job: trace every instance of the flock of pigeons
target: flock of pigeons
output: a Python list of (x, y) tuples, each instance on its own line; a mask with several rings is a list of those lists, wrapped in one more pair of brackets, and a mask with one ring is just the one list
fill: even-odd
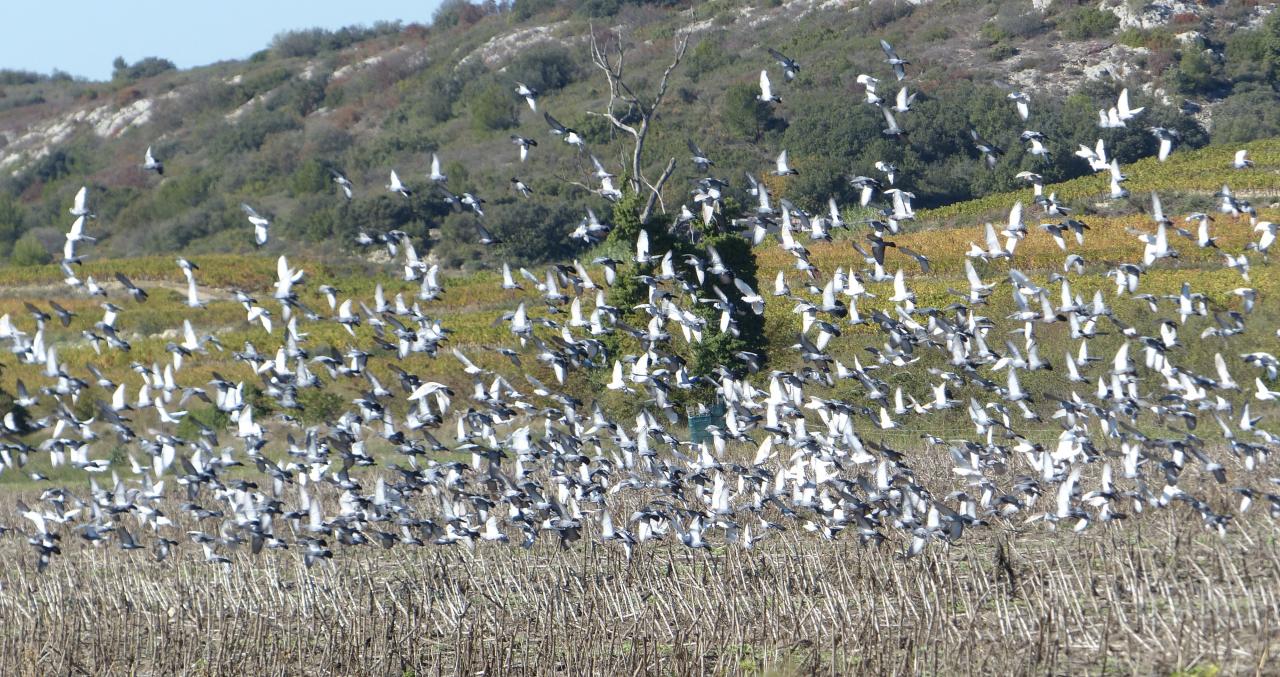
[[(654, 541), (750, 548), (776, 531), (801, 528), (832, 540), (848, 530), (864, 543), (891, 542), (913, 557), (935, 542), (955, 543), (968, 528), (1035, 519), (1080, 530), (1142, 511), (1184, 506), (1220, 534), (1256, 498), (1280, 515), (1280, 497), (1260, 478), (1278, 441), (1250, 412), (1249, 398), (1272, 401), (1280, 362), (1271, 353), (1232, 351), (1258, 299), (1253, 288), (1239, 287), (1240, 309), (1217, 309), (1188, 282), (1175, 297), (1139, 293), (1144, 272), (1177, 254), (1170, 230), (1200, 247), (1216, 248), (1209, 214), (1192, 214), (1196, 235), (1167, 220), (1153, 195), (1153, 231), (1142, 231), (1143, 258), (1113, 268), (1117, 294), (1145, 300), (1158, 320), (1158, 335), (1147, 336), (1118, 316), (1100, 291), (1087, 300), (1071, 289), (1087, 262), (1075, 251), (1089, 231), (1029, 172), (1036, 207), (1057, 220), (1039, 226), (1064, 251), (1063, 270), (1040, 283), (1018, 269), (1017, 244), (1032, 234), (1017, 203), (1003, 229), (987, 224), (985, 244), (971, 244), (965, 264), (968, 288), (947, 308), (919, 307), (901, 266), (908, 259), (928, 274), (929, 258), (885, 239), (914, 217), (910, 193), (895, 186), (896, 168), (877, 162), (882, 178), (854, 176), (864, 206), (883, 199), (882, 218), (865, 222), (867, 247), (852, 239), (850, 269), (818, 270), (800, 239), (831, 240), (831, 230), (850, 227), (833, 199), (826, 214), (808, 214), (782, 199), (775, 208), (765, 184), (748, 176), (756, 204), (747, 218), (722, 223), (724, 180), (704, 177), (674, 223), (701, 219), (715, 227), (741, 229), (758, 245), (771, 234), (794, 259), (799, 281), (779, 272), (769, 296), (752, 288), (708, 245), (700, 256), (654, 251), (642, 229), (631, 261), (595, 260), (597, 280), (583, 263), (550, 266), (543, 277), (504, 265), (501, 286), (521, 300), (498, 320), (510, 330), (510, 344), (480, 347), (508, 358), (518, 379), (481, 367), (455, 346), (439, 355), (450, 333), (424, 306), (443, 294), (438, 268), (425, 263), (403, 232), (360, 234), (362, 246), (385, 246), (418, 290), (353, 300), (326, 283), (314, 288), (328, 308), (309, 308), (298, 292), (312, 281), (282, 255), (269, 299), (236, 292), (249, 324), (262, 324), (266, 343), (232, 352), (185, 320), (164, 364), (134, 364), (136, 376), (117, 383), (91, 364), (64, 363), (44, 333), (54, 314), (67, 327), (75, 314), (50, 301), (50, 313), (28, 303), (30, 318), (0, 317), (0, 339), (20, 362), (40, 366), (41, 387), (16, 383), (15, 409), (4, 416), (0, 462), (11, 473), (38, 455), (91, 474), (88, 495), (50, 485), (33, 505), (18, 503), (28, 540), (42, 570), (69, 538), (168, 558), (184, 541), (200, 545), (207, 562), (228, 563), (232, 549), (298, 551), (308, 566), (331, 557), (335, 545), (385, 548), (436, 545), (599, 539), (626, 552)], [(678, 348), (736, 328), (744, 314), (762, 314), (768, 303), (789, 303), (802, 319), (795, 370), (761, 371), (767, 356), (744, 352), (709, 376), (692, 375)], [(119, 321), (149, 295), (122, 274), (116, 276), (127, 302), (75, 269), (91, 212), (83, 189), (75, 199), (62, 265), (68, 285), (104, 299), (102, 319), (82, 333), (97, 351), (130, 351)], [(713, 389), (726, 411), (708, 443), (682, 441), (672, 393), (695, 388)], [(571, 375), (592, 370), (608, 373), (607, 387), (643, 402), (634, 420), (623, 420), (566, 392)], [(1275, 240), (1276, 228), (1224, 189), (1220, 212), (1253, 219), (1260, 238), (1245, 251), (1223, 254), (1244, 280)], [(1222, 454), (1238, 456), (1251, 474), (1239, 479), (1240, 507), (1216, 505), (1183, 487), (1187, 473), (1227, 483)], [(344, 413), (324, 425), (304, 427), (292, 415), (307, 388), (354, 393)], [(901, 450), (889, 447), (884, 430), (926, 429), (949, 408), (966, 412), (973, 434), (945, 438), (930, 433)], [(475, 386), (463, 394), (401, 365), (413, 353), (457, 361)], [(843, 362), (828, 348), (851, 325), (867, 325), (882, 341), (868, 364)], [(904, 85), (891, 103), (876, 95), (877, 78), (861, 75), (868, 103), (883, 110), (888, 135), (898, 136), (913, 99)], [(216, 351), (233, 359), (247, 376), (192, 383), (183, 364)], [(1199, 373), (1180, 360), (1184, 334), (1221, 341), (1213, 373)], [(634, 310), (608, 306), (603, 288), (633, 271), (647, 288), (647, 300)], [(911, 467), (920, 454), (949, 458), (957, 487), (924, 486)], [(937, 356), (928, 392), (911, 392), (888, 381), (926, 356)], [(344, 351), (312, 350), (306, 327), (333, 321), (350, 336)], [(1038, 331), (1054, 322), (1067, 327), (1075, 347), (1064, 355), (1041, 356)], [(449, 192), (435, 156), (429, 178), (449, 202), (483, 216), (483, 199)], [(1120, 186), (1125, 178), (1101, 142), (1078, 153)], [(870, 282), (892, 282), (891, 310), (860, 313)], [(204, 401), (229, 417), (228, 429), (213, 429), (186, 414), (192, 400)], [(1100, 127), (1122, 126), (1141, 114), (1122, 93), (1114, 109), (1100, 113)], [(1028, 392), (1020, 383), (1028, 372), (1053, 369), (1057, 394)], [(196, 263), (179, 258), (194, 318), (202, 306)], [(1017, 310), (1004, 318), (983, 315), (990, 298), (1006, 283)], [(1062, 427), (1055, 443), (1043, 445), (1024, 433), (1047, 416)], [(95, 390), (107, 394), (93, 417), (78, 418), (71, 404)], [(602, 239), (609, 228), (590, 214), (574, 234), (588, 242)], [(1204, 417), (1217, 423), (1225, 442), (1211, 447), (1193, 432)], [(1123, 337), (1113, 355), (1094, 356), (1090, 341), (1107, 332)], [(266, 418), (245, 393), (254, 383), (282, 414)], [(638, 354), (611, 354), (605, 336), (634, 336)], [(267, 242), (270, 222), (245, 204), (257, 245)], [(553, 132), (584, 153), (583, 137), (543, 113)], [(909, 64), (883, 41), (885, 61), (902, 82)], [(594, 161), (603, 196), (618, 194), (605, 167)], [(760, 101), (778, 103), (766, 69), (760, 76)], [(976, 148), (993, 163), (1002, 151), (973, 133)], [(770, 49), (789, 81), (801, 65)], [(1030, 97), (1009, 95), (1022, 119), (1031, 119)], [(536, 113), (539, 93), (521, 83), (516, 91)], [(128, 464), (107, 462), (104, 450), (123, 444)], [(692, 311), (705, 303), (720, 310), (718, 325)], [(387, 189), (407, 196), (412, 190), (392, 171)], [(529, 362), (544, 365), (553, 378), (541, 381), (525, 370)], [(690, 143), (696, 167), (713, 168), (709, 155)], [(857, 397), (821, 397), (848, 381)], [(642, 329), (624, 321), (631, 310), (649, 316)], [(523, 162), (536, 140), (514, 137)], [(353, 183), (336, 171), (334, 182), (348, 199)], [(772, 173), (794, 174), (783, 150)], [(740, 460), (725, 451), (730, 444), (755, 449)], [(382, 464), (384, 472), (353, 475), (353, 468)], [(1041, 150), (1044, 137), (1028, 130), (1022, 137)], [(1234, 375), (1254, 374), (1252, 394)], [(184, 419), (195, 423), (185, 439), (176, 432)], [(148, 148), (146, 169), (164, 171)], [(176, 504), (186, 520), (164, 512)], [(392, 450), (375, 459), (374, 445)]]

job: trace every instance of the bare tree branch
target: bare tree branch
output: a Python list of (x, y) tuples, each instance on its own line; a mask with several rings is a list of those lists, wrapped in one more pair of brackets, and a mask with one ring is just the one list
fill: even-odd
[(673, 156), (669, 161), (666, 167), (656, 183), (649, 186), (651, 191), (644, 208), (640, 216), (640, 223), (646, 223), (651, 214), (656, 202), (659, 203), (661, 210), (665, 213), (665, 203), (662, 198), (662, 191), (663, 187), (674, 171), (676, 164), (676, 160)]
[[(626, 180), (629, 189), (637, 193), (649, 192), (641, 220), (646, 221), (652, 215), (655, 204), (665, 213), (665, 204), (661, 192), (675, 165), (674, 157), (656, 183), (649, 181), (644, 172), (644, 153), (648, 132), (669, 88), (671, 76), (682, 60), (688, 48), (688, 33), (684, 34), (674, 45), (674, 53), (651, 99), (646, 103), (632, 89), (624, 78), (626, 53), (622, 34), (615, 32), (611, 51), (609, 44), (601, 44), (593, 27), (591, 31), (590, 48), (593, 63), (604, 73), (609, 87), (609, 98), (605, 111), (587, 113), (608, 120), (613, 127), (631, 136), (633, 142), (629, 160)], [(619, 115), (619, 108), (625, 104), (628, 109), (625, 116)], [(638, 118), (638, 121), (629, 123), (622, 120)]]

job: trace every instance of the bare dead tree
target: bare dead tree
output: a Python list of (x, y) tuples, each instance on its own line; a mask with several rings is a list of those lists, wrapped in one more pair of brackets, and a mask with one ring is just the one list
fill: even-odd
[(617, 129), (629, 135), (633, 142), (629, 162), (628, 187), (636, 193), (649, 193), (639, 219), (642, 223), (647, 222), (656, 206), (665, 213), (666, 209), (662, 194), (663, 187), (675, 169), (676, 158), (671, 157), (656, 181), (650, 181), (644, 173), (644, 152), (647, 135), (667, 92), (671, 76), (684, 57), (688, 43), (688, 33), (681, 36), (674, 44), (674, 55), (663, 73), (655, 92), (647, 98), (635, 92), (625, 79), (626, 49), (621, 31), (613, 31), (613, 39), (602, 44), (593, 27), (590, 46), (593, 63), (605, 74), (609, 87), (609, 102), (604, 112), (588, 112), (588, 114), (605, 118)]

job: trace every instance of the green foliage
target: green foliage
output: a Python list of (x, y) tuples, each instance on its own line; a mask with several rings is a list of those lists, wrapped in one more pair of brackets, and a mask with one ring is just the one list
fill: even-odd
[(244, 401), (248, 404), (252, 405), (255, 416), (264, 419), (278, 409), (276, 400), (269, 395), (260, 387), (255, 384), (249, 383), (244, 387)]
[(77, 155), (65, 148), (57, 148), (36, 162), (32, 168), (28, 170), (28, 175), (40, 182), (49, 183), (81, 171), (81, 161)]
[(547, 204), (524, 198), (507, 198), (502, 200), (495, 200), (486, 210), (486, 227), (496, 236), (504, 241), (500, 247), (504, 260), (528, 264), (565, 260), (571, 256), (574, 246), (568, 237), (578, 216), (561, 202)]
[(518, 125), (518, 114), (517, 103), (508, 89), (495, 81), (484, 86), (469, 96), (467, 103), (472, 126), (481, 131), (507, 129)]
[(459, 26), (469, 26), (480, 20), (488, 13), (484, 6), (464, 0), (443, 0), (433, 15), (432, 20), (433, 27), (448, 29)]
[[(632, 308), (647, 301), (647, 287), (635, 277), (652, 270), (652, 265), (640, 267), (631, 262), (635, 249), (635, 243), (641, 230), (646, 228), (639, 219), (645, 199), (635, 192), (626, 191), (623, 197), (614, 204), (612, 215), (612, 228), (605, 242), (606, 247), (619, 252), (617, 256), (627, 262), (619, 266), (617, 280), (607, 291), (606, 298), (610, 305), (624, 310), (624, 315), (630, 315)], [(664, 244), (669, 243), (664, 227), (661, 232), (648, 228), (651, 252), (665, 251)]]
[[(230, 424), (229, 413), (221, 411), (213, 404), (200, 407), (193, 407), (188, 409), (188, 415), (180, 421), (175, 432), (178, 437), (188, 440), (198, 439), (202, 425), (216, 432), (220, 432), (226, 429)], [(261, 411), (255, 411), (255, 416), (261, 416)]]
[(166, 59), (155, 57), (146, 57), (130, 65), (121, 57), (117, 57), (113, 63), (113, 70), (112, 79), (116, 81), (131, 81), (150, 77), (176, 69), (175, 63)]
[(301, 410), (298, 415), (300, 420), (307, 425), (316, 425), (335, 421), (342, 415), (347, 405), (346, 400), (340, 395), (330, 390), (309, 388), (300, 390), (296, 398)]
[(235, 87), (234, 92), (239, 103), (246, 102), (261, 94), (264, 94), (283, 84), (291, 78), (291, 72), (285, 67), (273, 67), (252, 72), (245, 75)]
[(287, 112), (256, 109), (246, 114), (234, 122), (223, 122), (219, 124), (214, 133), (207, 141), (204, 149), (216, 157), (226, 157), (256, 151), (263, 145), (269, 136), (301, 128), (301, 123), (296, 116)]
[[(718, 331), (719, 312), (709, 305), (700, 306), (694, 311), (709, 322), (703, 342), (692, 347), (691, 373), (705, 376), (713, 373), (722, 367), (740, 375), (745, 372), (745, 363), (733, 356), (740, 351), (756, 352), (764, 361), (767, 357), (763, 315), (757, 315), (741, 302), (741, 293), (732, 281), (709, 279), (708, 284), (718, 287), (737, 307), (737, 333)], [(733, 271), (736, 278), (741, 280), (758, 293), (762, 293), (758, 282), (756, 256), (749, 242), (741, 236), (715, 232), (707, 236), (701, 243), (703, 249), (708, 251), (713, 247), (719, 253), (727, 268)]]
[(1079, 7), (1067, 12), (1057, 19), (1056, 24), (1066, 38), (1075, 40), (1088, 39), (1106, 36), (1112, 33), (1118, 27), (1119, 19), (1114, 13), (1097, 9), (1092, 7)]
[(9, 262), (16, 266), (35, 266), (49, 263), (52, 259), (51, 254), (34, 234), (29, 232), (21, 237), (13, 244)]
[(685, 73), (692, 81), (697, 82), (702, 75), (709, 73), (731, 64), (736, 60), (736, 55), (730, 53), (723, 47), (724, 33), (720, 32), (705, 37), (689, 50), (684, 60), (684, 67)]
[(1268, 32), (1264, 30), (1248, 30), (1246, 31), (1235, 31), (1228, 37), (1224, 46), (1224, 53), (1228, 62), (1239, 66), (1250, 67), (1261, 65), (1268, 56), (1270, 49)]
[(513, 19), (517, 21), (524, 21), (536, 15), (555, 8), (557, 4), (557, 0), (514, 0), (511, 4), (510, 12)]
[(0, 69), (0, 86), (13, 86), (28, 85), (43, 82), (49, 80), (48, 76), (30, 71), (5, 68), (7, 69)]
[(771, 109), (768, 104), (758, 100), (759, 88), (753, 85), (744, 83), (738, 83), (728, 87), (720, 101), (720, 119), (727, 130), (737, 138), (754, 142), (759, 140), (766, 130), (775, 124)]
[(1001, 61), (1012, 57), (1018, 54), (1019, 50), (1011, 45), (1005, 44), (996, 44), (988, 52), (989, 58), (994, 61)]
[(1219, 78), (1219, 68), (1215, 61), (1202, 50), (1193, 46), (1183, 51), (1177, 68), (1173, 74), (1173, 81), (1178, 90), (1186, 94), (1204, 94), (1220, 89), (1223, 83)]
[(521, 52), (506, 68), (506, 72), (512, 80), (522, 82), (542, 93), (546, 93), (566, 87), (577, 79), (581, 72), (577, 61), (569, 49), (559, 43), (540, 43)]
[(978, 33), (979, 37), (983, 39), (988, 44), (994, 44), (1000, 42), (1009, 36), (1001, 29), (999, 25), (994, 22), (986, 22), (979, 28)]
[(361, 41), (384, 35), (398, 33), (401, 29), (400, 22), (375, 22), (372, 27), (350, 26), (333, 31), (319, 28), (285, 31), (274, 36), (269, 49), (279, 56), (286, 58), (315, 56), (322, 53), (341, 49)]
[(1031, 10), (1022, 2), (1007, 2), (1002, 4), (996, 15), (994, 22), (999, 28), (1002, 34), (1009, 37), (1028, 38), (1040, 33), (1045, 29), (1045, 23), (1042, 15), (1039, 11)]
[(14, 243), (20, 236), (24, 229), (24, 210), (18, 202), (8, 195), (0, 193), (0, 257), (8, 257), (12, 251)]
[(577, 11), (582, 15), (594, 18), (610, 17), (616, 14), (621, 8), (623, 4), (622, 0), (581, 0), (577, 3)]
[(916, 6), (906, 0), (871, 0), (864, 8), (859, 18), (870, 29), (879, 30), (899, 20), (911, 16)]
[(270, 110), (283, 110), (298, 116), (306, 116), (320, 108), (325, 100), (326, 92), (326, 78), (316, 76), (308, 79), (300, 78), (293, 79), (281, 86), (279, 91), (266, 102), (266, 107)]
[(479, 244), (476, 226), (478, 218), (469, 211), (464, 213), (452, 213), (445, 217), (440, 226), (440, 239), (432, 250), (442, 265), (451, 268), (473, 269), (481, 265), (484, 259), (484, 245)]
[(644, 199), (640, 194), (628, 190), (621, 199), (614, 203), (612, 210), (612, 227), (606, 239), (607, 243), (616, 243), (623, 248), (631, 249), (643, 226), (640, 220), (640, 214), (643, 209)]
[(1146, 29), (1131, 27), (1126, 29), (1116, 36), (1116, 42), (1134, 48), (1144, 48), (1152, 50), (1172, 49), (1176, 46), (1176, 42), (1169, 30), (1159, 29)]
[(1280, 136), (1280, 95), (1269, 89), (1248, 91), (1232, 95), (1222, 102), (1214, 114), (1214, 140), (1223, 143), (1241, 143), (1254, 140)]
[(567, 124), (577, 130), (589, 146), (605, 145), (611, 141), (616, 131), (610, 122), (601, 116), (588, 115), (584, 113)]
[(454, 117), (453, 104), (457, 99), (461, 91), (460, 84), (456, 79), (443, 76), (437, 76), (428, 81), (421, 92), (417, 92), (414, 101), (413, 109), (426, 116), (427, 120), (433, 124), (445, 122)]
[(290, 190), (296, 195), (311, 193), (317, 193), (329, 190), (332, 184), (330, 172), (324, 164), (314, 157), (303, 162), (290, 177)]

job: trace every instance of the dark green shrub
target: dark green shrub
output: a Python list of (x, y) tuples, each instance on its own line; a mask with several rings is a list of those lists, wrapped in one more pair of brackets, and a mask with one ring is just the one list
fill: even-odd
[(337, 420), (345, 412), (346, 401), (342, 396), (328, 390), (309, 388), (300, 390), (297, 395), (296, 399), (301, 409), (298, 416), (305, 425), (316, 425)]
[(1280, 136), (1280, 96), (1269, 88), (1242, 92), (1233, 94), (1224, 101), (1213, 114), (1213, 133), (1214, 141), (1220, 143), (1241, 143), (1258, 139)]
[(1119, 24), (1119, 18), (1113, 13), (1089, 7), (1080, 7), (1063, 14), (1057, 21), (1057, 26), (1067, 38), (1079, 40), (1101, 37), (1111, 34)]
[(1179, 92), (1192, 95), (1210, 93), (1223, 87), (1223, 83), (1219, 77), (1219, 65), (1201, 49), (1192, 46), (1184, 50), (1179, 60), (1178, 67), (1172, 71), (1172, 79)]
[(473, 127), (481, 131), (507, 129), (518, 125), (518, 115), (517, 102), (508, 89), (495, 81), (484, 86), (468, 98), (468, 109)]
[(764, 131), (770, 126), (773, 116), (769, 105), (756, 99), (760, 91), (756, 86), (744, 83), (731, 85), (720, 100), (720, 118), (728, 131), (739, 138), (754, 142), (759, 140)]
[(113, 63), (113, 81), (130, 81), (154, 76), (177, 68), (174, 63), (166, 59), (155, 57), (146, 57), (131, 65), (126, 62), (123, 57), (117, 57)]
[(13, 245), (10, 260), (14, 266), (32, 266), (48, 264), (52, 259), (51, 254), (33, 233), (28, 232), (16, 241)]
[(507, 66), (506, 72), (512, 80), (522, 82), (544, 93), (565, 87), (577, 79), (580, 75), (577, 61), (568, 48), (556, 43), (541, 43), (525, 50)]
[(723, 46), (723, 33), (712, 36), (705, 37), (690, 50), (684, 60), (684, 70), (689, 79), (695, 82), (704, 74), (709, 73), (732, 63), (736, 60), (736, 56), (725, 50)]

